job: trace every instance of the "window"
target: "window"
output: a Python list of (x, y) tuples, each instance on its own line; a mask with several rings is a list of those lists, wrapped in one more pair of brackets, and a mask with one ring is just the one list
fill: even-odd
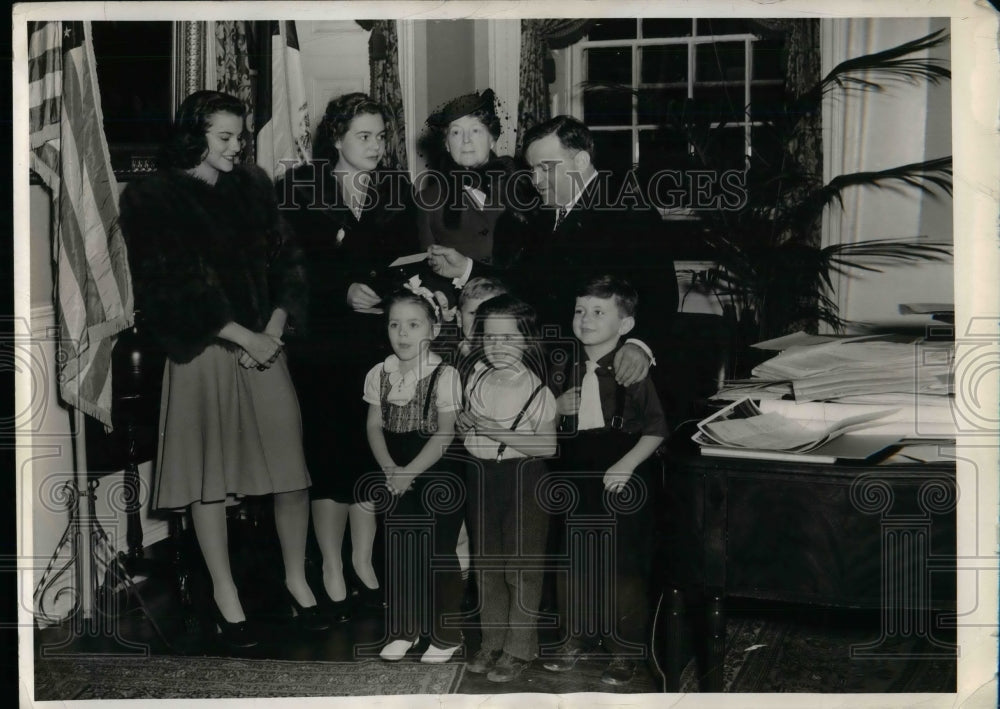
[(649, 173), (684, 165), (693, 147), (675, 124), (682, 109), (690, 112), (682, 120), (701, 120), (711, 131), (712, 163), (730, 169), (745, 170), (755, 143), (768, 140), (765, 112), (780, 109), (784, 88), (783, 39), (762, 35), (761, 27), (746, 19), (629, 18), (596, 20), (587, 37), (576, 45), (572, 86), (586, 86), (576, 106), (576, 114), (593, 130), (598, 167), (622, 174), (634, 166)]

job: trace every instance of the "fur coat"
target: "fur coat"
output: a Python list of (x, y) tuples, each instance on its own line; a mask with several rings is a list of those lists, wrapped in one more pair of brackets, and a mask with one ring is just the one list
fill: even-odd
[(191, 361), (210, 343), (236, 347), (216, 337), (219, 330), (231, 321), (258, 332), (263, 330), (274, 309), (281, 306), (289, 313), (289, 328), (302, 327), (307, 295), (302, 258), (280, 216), (269, 177), (256, 166), (239, 166), (229, 173), (221, 173), (213, 186), (180, 170), (166, 170), (128, 185), (120, 197), (120, 223), (127, 245), (134, 286), (136, 307), (150, 333), (162, 345), (169, 358), (180, 363)]

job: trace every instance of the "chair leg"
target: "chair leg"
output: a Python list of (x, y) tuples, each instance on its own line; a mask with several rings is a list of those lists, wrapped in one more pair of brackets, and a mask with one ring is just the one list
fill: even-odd
[(665, 599), (667, 601), (666, 644), (664, 675), (664, 691), (668, 693), (677, 693), (680, 689), (680, 679), (683, 659), (682, 654), (685, 613), (683, 593), (680, 588), (673, 587), (668, 590)]
[(720, 592), (712, 592), (709, 596), (706, 610), (707, 616), (708, 644), (708, 666), (704, 678), (704, 691), (711, 692), (722, 692), (724, 688), (724, 663), (726, 647), (726, 625), (724, 603), (724, 594)]

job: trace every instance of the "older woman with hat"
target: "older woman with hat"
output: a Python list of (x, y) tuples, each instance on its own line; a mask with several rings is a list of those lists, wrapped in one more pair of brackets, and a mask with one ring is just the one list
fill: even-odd
[(527, 223), (527, 210), (538, 201), (527, 172), (521, 180), (511, 179), (517, 167), (513, 158), (495, 155), (494, 148), (501, 134), (501, 124), (497, 112), (494, 91), (487, 89), (482, 92), (463, 95), (451, 100), (427, 119), (429, 159), (434, 171), (423, 177), (417, 197), (419, 240), (425, 248), (433, 244), (451, 247), (473, 260), (504, 267), (516, 254)]

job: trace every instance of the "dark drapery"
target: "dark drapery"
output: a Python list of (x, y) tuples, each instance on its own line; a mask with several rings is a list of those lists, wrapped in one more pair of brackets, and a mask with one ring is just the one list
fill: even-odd
[[(817, 84), (821, 78), (820, 35), (820, 21), (816, 19), (756, 19), (757, 23), (769, 33), (779, 33), (784, 36), (785, 58), (786, 95), (794, 97), (803, 95)], [(791, 156), (802, 173), (808, 176), (807, 183), (798, 188), (804, 192), (821, 187), (823, 177), (821, 112), (817, 111), (802, 115), (797, 122), (790, 147)], [(821, 225), (818, 219), (813, 229), (810, 246), (819, 246), (821, 242)]]
[(398, 37), (394, 20), (358, 21), (363, 28), (372, 30), (369, 39), (370, 95), (389, 109), (393, 116), (394, 127), (390, 133), (391, 137), (386, 146), (386, 153), (383, 163), (387, 168), (405, 170), (408, 164), (405, 146), (405, 119), (399, 74)]
[(575, 19), (526, 19), (521, 21), (521, 37), (518, 115), (516, 149), (520, 153), (524, 133), (533, 126), (550, 119), (550, 103), (549, 84), (554, 78), (554, 67), (550, 54), (550, 50), (566, 47), (580, 40), (586, 33), (592, 21)]
[(253, 45), (251, 38), (250, 21), (216, 21), (215, 26), (215, 39), (216, 47), (215, 58), (216, 66), (217, 90), (238, 97), (246, 107), (244, 139), (239, 158), (241, 163), (255, 163), (254, 136), (255, 94), (251, 71), (250, 49)]

